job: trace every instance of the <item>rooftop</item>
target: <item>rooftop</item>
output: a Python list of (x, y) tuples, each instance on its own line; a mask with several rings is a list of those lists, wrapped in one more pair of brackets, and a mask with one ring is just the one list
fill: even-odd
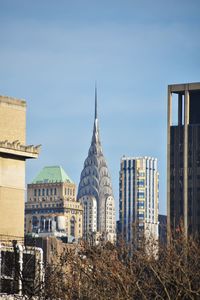
[(26, 107), (26, 101), (22, 99), (18, 99), (13, 97), (0, 95), (0, 103), (4, 103), (8, 105), (14, 105)]
[(59, 182), (65, 183), (63, 182), (73, 183), (73, 182), (61, 166), (45, 166), (40, 172), (31, 183), (31, 184), (50, 183), (61, 183)]
[(186, 90), (191, 91), (200, 90), (200, 82), (195, 82), (191, 83), (187, 83), (177, 84), (172, 84), (168, 85), (168, 91), (172, 93), (182, 93)]

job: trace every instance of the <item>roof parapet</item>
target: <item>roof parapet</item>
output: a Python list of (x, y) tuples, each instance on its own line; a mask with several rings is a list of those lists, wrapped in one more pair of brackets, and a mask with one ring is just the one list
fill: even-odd
[(40, 152), (41, 145), (35, 145), (37, 146), (29, 145), (22, 145), (19, 140), (16, 140), (12, 142), (7, 141), (9, 140), (3, 140), (5, 141), (0, 141), (0, 152), (5, 153), (22, 156), (28, 158), (37, 158)]

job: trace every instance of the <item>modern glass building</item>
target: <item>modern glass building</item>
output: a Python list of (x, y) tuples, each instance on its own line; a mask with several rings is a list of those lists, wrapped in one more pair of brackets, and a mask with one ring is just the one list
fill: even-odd
[(167, 145), (167, 222), (168, 238), (170, 239), (171, 235), (177, 235), (181, 230), (187, 239), (189, 235), (198, 236), (199, 238), (200, 230), (200, 83), (188, 83), (186, 84), (174, 84), (168, 86), (168, 125), (167, 134), (168, 138)]

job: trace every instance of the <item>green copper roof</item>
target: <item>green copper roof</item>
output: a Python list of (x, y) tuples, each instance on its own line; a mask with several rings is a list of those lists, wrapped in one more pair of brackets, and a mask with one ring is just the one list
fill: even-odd
[(73, 182), (69, 177), (61, 166), (47, 166), (49, 167), (44, 167), (42, 170), (31, 183), (33, 184), (40, 183), (49, 183), (64, 182), (68, 182), (73, 183)]

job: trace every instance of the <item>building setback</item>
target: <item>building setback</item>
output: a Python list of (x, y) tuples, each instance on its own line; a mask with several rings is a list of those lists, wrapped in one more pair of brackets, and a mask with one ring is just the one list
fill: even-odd
[(159, 180), (159, 176), (157, 166), (157, 159), (146, 157), (122, 157), (120, 167), (119, 192), (119, 207), (120, 227), (121, 237), (128, 243), (134, 244), (134, 245), (139, 248), (144, 239), (150, 239), (157, 241), (158, 239), (158, 206), (159, 192), (158, 188)]
[(24, 212), (25, 190), (25, 159), (37, 158), (39, 153), (39, 146), (34, 147), (34, 145), (26, 146), (26, 103), (24, 100), (20, 100), (4, 96), (0, 96), (0, 234), (2, 238), (6, 238), (7, 235), (9, 239), (15, 238), (15, 240), (24, 237)]
[(98, 119), (97, 114), (97, 91), (95, 87), (95, 116), (94, 121), (93, 134), (91, 144), (89, 149), (88, 156), (84, 163), (84, 167), (81, 174), (79, 186), (78, 191), (78, 200), (82, 203), (84, 208), (83, 231), (84, 237), (88, 240), (91, 236), (100, 237), (104, 237), (104, 239), (114, 242), (116, 237), (115, 207), (110, 175), (109, 174), (105, 158), (104, 157), (102, 148), (100, 140)]
[[(167, 142), (167, 224), (168, 238), (170, 239), (171, 234), (175, 235), (182, 231), (187, 239), (189, 235), (197, 235), (199, 238), (200, 230), (200, 148), (200, 83), (189, 83), (187, 84), (176, 84), (168, 86), (168, 113)], [(174, 102), (176, 95), (177, 111), (177, 121), (175, 125), (171, 119), (176, 115), (172, 113), (172, 99)]]
[(70, 241), (77, 240), (82, 237), (82, 218), (83, 210), (81, 204), (76, 199), (76, 186), (66, 173), (62, 167), (58, 166), (49, 166), (43, 168), (41, 171), (32, 182), (31, 184), (28, 184), (27, 198), (25, 214), (26, 215), (25, 224), (26, 235), (31, 233), (41, 237), (50, 236), (66, 237)]

